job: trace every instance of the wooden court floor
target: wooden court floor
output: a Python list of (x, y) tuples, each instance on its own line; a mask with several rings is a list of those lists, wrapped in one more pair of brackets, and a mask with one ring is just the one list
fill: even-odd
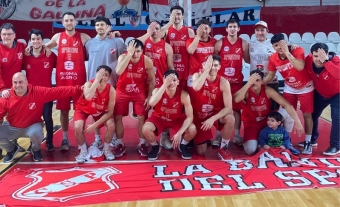
[[(107, 203), (92, 205), (84, 205), (84, 207), (154, 207), (217, 207), (231, 206), (240, 207), (340, 207), (340, 188), (323, 188), (321, 189), (291, 190), (287, 190), (262, 192), (243, 194), (239, 195), (221, 196), (197, 197), (183, 198), (139, 201), (112, 203)], [(53, 115), (54, 125), (60, 125), (59, 116), (59, 112), (54, 109)], [(19, 144), (24, 147), (28, 147), (29, 143), (29, 139), (19, 139)], [(326, 108), (323, 114), (323, 118), (330, 121), (330, 109)], [(3, 170), (7, 165), (0, 165), (0, 170)], [(71, 110), (70, 115), (74, 114)]]

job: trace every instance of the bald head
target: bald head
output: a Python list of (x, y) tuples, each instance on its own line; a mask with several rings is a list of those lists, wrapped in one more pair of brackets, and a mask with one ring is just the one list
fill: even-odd
[(12, 80), (14, 92), (15, 92), (17, 96), (21, 96), (25, 95), (27, 91), (27, 87), (28, 83), (26, 76), (23, 73), (19, 72), (14, 74)]

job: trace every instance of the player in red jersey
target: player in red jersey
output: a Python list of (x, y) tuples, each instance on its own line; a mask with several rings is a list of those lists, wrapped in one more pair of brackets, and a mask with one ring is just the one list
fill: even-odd
[[(114, 153), (116, 157), (121, 157), (127, 151), (123, 141), (124, 132), (124, 128), (122, 120), (122, 117), (128, 115), (129, 109), (129, 103), (133, 101), (133, 109), (138, 118), (138, 133), (140, 137), (140, 141), (143, 142), (144, 138), (142, 130), (145, 118), (145, 112), (149, 110), (149, 100), (155, 84), (155, 76), (152, 61), (149, 57), (143, 55), (143, 43), (138, 39), (132, 39), (128, 44), (127, 53), (119, 56), (116, 69), (116, 73), (120, 76), (117, 83), (116, 94), (116, 102), (114, 111), (116, 126), (117, 146)], [(147, 89), (144, 81), (148, 78), (149, 80), (149, 84)]]
[[(232, 95), (242, 88), (243, 84), (242, 64), (243, 58), (248, 64), (249, 62), (248, 42), (237, 36), (240, 29), (240, 25), (238, 21), (234, 19), (229, 19), (226, 24), (227, 36), (223, 37), (215, 43), (215, 54), (218, 54), (221, 58), (221, 69), (218, 74), (225, 78), (229, 81)], [(240, 135), (241, 120), (241, 116), (242, 102), (237, 103), (233, 100), (232, 104), (233, 108), (233, 113), (235, 118), (235, 122), (234, 137), (233, 142), (238, 145), (242, 145), (242, 138)], [(222, 138), (218, 135), (211, 145), (215, 146), (219, 146)]]
[[(270, 99), (272, 99), (283, 107), (279, 111), (283, 117), (284, 126), (287, 132), (291, 132), (295, 121), (295, 127), (300, 137), (304, 130), (296, 112), (293, 106), (279, 94), (275, 90), (270, 87), (263, 85), (263, 81), (264, 73), (259, 69), (251, 71), (249, 80), (241, 89), (234, 94), (234, 99), (236, 103), (243, 101), (244, 103), (242, 114), (242, 120), (244, 127), (243, 145), (244, 149), (247, 154), (251, 155), (255, 153), (258, 147), (258, 140), (260, 131), (267, 126), (267, 117), (271, 110), (271, 103)], [(289, 150), (291, 150), (293, 154), (298, 154), (298, 151), (291, 147)]]
[[(113, 112), (115, 104), (115, 99), (116, 93), (114, 88), (108, 83), (111, 77), (112, 69), (106, 65), (102, 65), (97, 67), (96, 72), (97, 70), (95, 79), (93, 79), (85, 83), (83, 93), (76, 104), (76, 109), (74, 115), (74, 122), (75, 134), (80, 151), (80, 154), (76, 158), (76, 160), (79, 164), (85, 162), (88, 156), (86, 143), (84, 133), (91, 133), (103, 126), (106, 126), (107, 129), (104, 138), (103, 154), (107, 160), (113, 160), (115, 157), (109, 149), (113, 137), (115, 125), (114, 124)], [(95, 122), (85, 127), (85, 123), (88, 116), (92, 116)]]
[[(75, 14), (71, 12), (67, 12), (63, 14), (62, 23), (65, 28), (65, 32), (58, 33), (54, 35), (50, 41), (45, 46), (51, 49), (58, 46), (58, 54), (56, 72), (56, 81), (57, 87), (62, 86), (83, 85), (86, 81), (85, 54), (84, 44), (91, 38), (87, 34), (83, 33), (76, 32), (75, 29), (77, 22), (75, 19)], [(73, 107), (79, 98), (79, 95), (73, 97), (67, 98), (61, 100), (57, 100), (56, 108), (60, 110), (60, 120), (63, 133), (63, 138), (60, 150), (69, 150), (68, 132), (70, 101), (72, 98), (73, 102)]]
[(17, 139), (20, 137), (29, 137), (32, 144), (33, 161), (41, 161), (43, 158), (40, 150), (40, 146), (44, 136), (43, 131), (43, 126), (41, 118), (41, 114), (45, 103), (57, 99), (63, 98), (81, 93), (81, 86), (73, 86), (50, 88), (29, 85), (25, 75), (20, 72), (15, 74), (12, 79), (13, 85), (10, 91), (10, 96), (8, 99), (0, 98), (0, 121), (7, 115), (8, 124), (4, 124), (0, 125), (0, 148), (5, 149), (7, 153), (4, 159), (5, 163), (13, 160), (19, 149), (12, 141)]
[(230, 137), (232, 133), (235, 121), (232, 112), (232, 99), (229, 82), (217, 73), (221, 66), (220, 64), (221, 58), (217, 55), (213, 55), (208, 57), (208, 58), (204, 65), (203, 71), (200, 73), (195, 73), (193, 76), (193, 89), (196, 91), (192, 94), (191, 98), (194, 111), (194, 124), (196, 125), (197, 133), (194, 140), (198, 154), (202, 155), (206, 152), (207, 146), (207, 141), (212, 138), (211, 127), (215, 124), (216, 128), (221, 131), (222, 140), (219, 152), (217, 153), (222, 160), (231, 160), (232, 158), (229, 151), (227, 149)]
[[(314, 89), (314, 85), (312, 80), (308, 72), (304, 68), (305, 64), (304, 57), (304, 52), (303, 48), (299, 47), (295, 49), (290, 49), (284, 39), (284, 35), (280, 33), (275, 35), (271, 38), (271, 42), (276, 52), (270, 57), (268, 67), (269, 73), (264, 79), (264, 84), (270, 83), (273, 79), (275, 77), (276, 71), (279, 71), (284, 79), (285, 79), (285, 83), (283, 96), (296, 110), (298, 101), (300, 102), (300, 108), (303, 114), (304, 119), (305, 135), (305, 142), (310, 143), (312, 134), (313, 124), (312, 113), (314, 109), (313, 101)], [(301, 153), (306, 154), (312, 154), (311, 146), (306, 144), (301, 152)]]
[(26, 44), (19, 41), (15, 40), (16, 36), (15, 29), (13, 25), (9, 23), (4, 23), (0, 28), (1, 41), (0, 44), (0, 91), (3, 91), (5, 89), (10, 89), (12, 85), (11, 81), (14, 74), (18, 72), (21, 72), (22, 68), (22, 63), (24, 55)]
[[(33, 29), (29, 31), (29, 39), (32, 46), (30, 49), (30, 55), (28, 56), (25, 55), (23, 61), (23, 71), (25, 69), (28, 82), (34, 86), (52, 87), (52, 71), (56, 66), (56, 62), (57, 56), (53, 53), (47, 57), (43, 50), (43, 42), (44, 36), (42, 30)], [(53, 145), (53, 122), (52, 115), (53, 101), (47, 102), (44, 106), (42, 115), (45, 123), (46, 131), (46, 147), (48, 151), (54, 151), (55, 149)]]
[(150, 106), (155, 108), (150, 118), (146, 120), (145, 124), (143, 126), (143, 133), (147, 141), (151, 144), (152, 148), (150, 152), (147, 151), (146, 143), (143, 143), (139, 149), (139, 153), (143, 156), (148, 156), (148, 160), (156, 160), (160, 151), (160, 147), (155, 137), (166, 128), (170, 128), (174, 129), (176, 133), (172, 138), (172, 144), (175, 149), (178, 147), (182, 154), (182, 159), (191, 159), (192, 156), (188, 149), (187, 145), (193, 138), (196, 134), (196, 129), (194, 124), (192, 124), (193, 118), (193, 111), (188, 93), (178, 87), (179, 83), (179, 74), (174, 70), (169, 70), (164, 73), (163, 83), (161, 87), (153, 90), (153, 94), (149, 101)]

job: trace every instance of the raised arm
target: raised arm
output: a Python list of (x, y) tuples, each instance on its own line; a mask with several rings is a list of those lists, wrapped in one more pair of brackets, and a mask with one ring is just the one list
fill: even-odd
[(58, 34), (55, 34), (49, 42), (45, 44), (46, 47), (50, 49), (51, 49), (57, 46), (59, 41), (60, 33), (56, 33)]
[(304, 69), (305, 62), (304, 59), (304, 52), (302, 48), (300, 47), (294, 49), (296, 53), (300, 53), (294, 57), (290, 52), (287, 45), (286, 41), (282, 40), (280, 42), (279, 40), (279, 45), (282, 49), (283, 52), (286, 56), (290, 62), (293, 66), (295, 68), (300, 71)]
[(144, 45), (145, 43), (145, 42), (152, 34), (155, 30), (156, 29), (156, 25), (158, 24), (157, 22), (153, 22), (148, 26), (147, 33), (144, 34), (144, 35), (137, 38), (138, 39), (143, 42)]
[(209, 75), (209, 73), (212, 67), (213, 60), (212, 56), (209, 56), (203, 67), (204, 70), (203, 73), (199, 74), (200, 73), (195, 73), (193, 76), (193, 88), (195, 91), (199, 91), (202, 87), (206, 79)]
[(167, 87), (171, 84), (171, 81), (175, 78), (176, 78), (174, 74), (169, 74), (165, 79), (161, 87), (159, 88), (154, 89), (152, 95), (149, 100), (149, 105), (152, 107), (154, 107), (159, 101), (162, 97), (164, 93), (165, 92)]
[(197, 33), (193, 40), (189, 46), (187, 48), (188, 53), (192, 55), (195, 51), (196, 50), (200, 39), (204, 31), (205, 26), (206, 25), (202, 24), (197, 28), (196, 34)]
[(164, 37), (165, 36), (167, 32), (170, 27), (171, 26), (172, 26), (175, 20), (175, 16), (176, 16), (175, 10), (173, 10), (170, 15), (169, 22), (161, 27), (161, 37)]
[(94, 79), (93, 83), (89, 82), (89, 81), (85, 83), (83, 91), (84, 97), (87, 100), (91, 100), (95, 94), (96, 91), (98, 86), (99, 86), (101, 80), (105, 74), (105, 70), (104, 69), (100, 69), (96, 74), (95, 81)]
[(248, 95), (248, 89), (257, 81), (255, 80), (260, 80), (261, 78), (257, 73), (253, 73), (249, 78), (246, 84), (239, 90), (233, 95), (233, 98), (236, 103), (238, 103), (246, 99)]
[(116, 68), (116, 73), (117, 75), (121, 75), (125, 70), (128, 65), (129, 62), (135, 51), (135, 48), (136, 44), (134, 40), (133, 40), (131, 41), (130, 41), (128, 46), (127, 49), (127, 54), (123, 54), (119, 56), (118, 61)]

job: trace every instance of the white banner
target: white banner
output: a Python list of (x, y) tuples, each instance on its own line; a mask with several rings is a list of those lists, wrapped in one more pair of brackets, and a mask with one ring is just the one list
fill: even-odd
[(76, 16), (76, 20), (91, 20), (96, 18), (96, 16), (101, 15), (110, 18), (114, 18), (124, 16), (141, 16), (141, 0), (70, 0), (0, 0), (0, 19), (5, 19), (29, 21), (60, 21), (62, 18), (62, 14), (66, 12), (73, 12)]
[[(161, 21), (170, 17), (170, 9), (172, 6), (179, 5), (179, 0), (149, 0), (149, 17), (152, 22), (154, 20)], [(201, 19), (203, 17), (211, 16), (212, 12), (210, 4), (210, 1), (206, 0), (191, 0), (192, 5), (191, 6), (192, 15), (192, 19), (197, 19), (197, 18)], [(186, 8), (186, 4), (182, 7)]]

